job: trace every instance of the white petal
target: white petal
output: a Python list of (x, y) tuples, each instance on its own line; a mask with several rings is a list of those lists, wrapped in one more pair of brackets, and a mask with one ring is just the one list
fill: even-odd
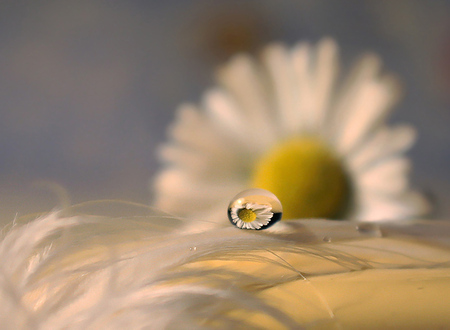
[(332, 121), (334, 125), (330, 129), (330, 139), (335, 142), (336, 146), (341, 153), (346, 153), (359, 144), (366, 136), (372, 130), (380, 123), (399, 96), (399, 86), (397, 82), (393, 77), (386, 76), (379, 78), (379, 74), (381, 63), (377, 56), (369, 55), (363, 58), (359, 64), (355, 66), (354, 71), (347, 80), (346, 84), (337, 101), (334, 109)]
[(270, 212), (271, 207), (263, 204), (258, 204), (254, 203), (254, 204), (252, 203), (250, 207), (252, 208), (250, 209), (257, 211), (262, 212), (260, 211), (269, 210)]
[(267, 48), (266, 48), (263, 54), (263, 60), (267, 68), (270, 77), (273, 82), (273, 90), (274, 106), (280, 121), (280, 125), (283, 129), (283, 133), (288, 134), (292, 134), (298, 131), (297, 106), (299, 99), (296, 88), (297, 86), (296, 78), (292, 69), (290, 57), (285, 47), (281, 45), (273, 45)]
[(231, 180), (227, 180), (227, 178), (215, 178), (215, 180), (206, 180), (208, 179), (199, 180), (199, 178), (192, 177), (189, 173), (175, 168), (169, 169), (162, 171), (155, 182), (155, 185), (164, 192), (168, 192), (174, 197), (178, 197), (178, 196), (191, 198), (194, 194), (196, 198), (207, 199), (215, 199), (224, 195), (229, 196), (230, 192), (236, 194), (236, 191), (240, 191), (243, 185), (242, 183)]
[(358, 176), (356, 193), (362, 193), (366, 191), (373, 192), (378, 192), (391, 195), (400, 193), (406, 191), (409, 182), (407, 177), (410, 167), (409, 161), (405, 158), (401, 157), (396, 157), (378, 165)]
[(231, 135), (243, 139), (245, 138), (246, 127), (246, 123), (249, 119), (243, 111), (238, 108), (237, 106), (226, 92), (217, 88), (208, 91), (204, 96), (204, 102), (205, 109), (210, 119), (220, 125)]
[(267, 212), (269, 213), (258, 213), (257, 216), (260, 221), (266, 221), (272, 218), (273, 214), (272, 212)]
[(313, 92), (313, 106), (310, 110), (312, 114), (312, 128), (318, 132), (321, 132), (324, 128), (324, 124), (327, 118), (329, 108), (332, 95), (332, 89), (336, 80), (339, 71), (338, 56), (338, 48), (334, 40), (327, 38), (321, 41), (317, 46), (316, 60), (312, 74)]
[(233, 158), (238, 157), (236, 150), (237, 147), (232, 140), (228, 139), (219, 133), (217, 129), (197, 107), (188, 104), (184, 104), (178, 109), (176, 122), (173, 126), (169, 128), (169, 134), (172, 138), (174, 142), (192, 149), (200, 151), (208, 154), (212, 157), (216, 157), (222, 155)]
[(242, 115), (259, 127), (261, 132), (260, 137), (266, 145), (271, 145), (276, 139), (276, 128), (273, 121), (274, 117), (271, 109), (270, 94), (267, 85), (266, 78), (256, 67), (252, 59), (244, 55), (238, 55), (233, 58), (230, 63), (218, 71), (217, 78), (219, 82), (229, 93), (236, 101), (242, 111)]
[(297, 101), (295, 111), (292, 115), (292, 123), (290, 123), (294, 131), (303, 132), (301, 131), (311, 132), (314, 120), (312, 118), (314, 115), (312, 110), (314, 106), (313, 81), (311, 75), (312, 50), (310, 45), (306, 43), (300, 43), (295, 46), (291, 53), (292, 62), (297, 84), (297, 85), (293, 93), (297, 95)]
[(352, 102), (353, 96), (358, 94), (360, 89), (366, 82), (374, 80), (378, 75), (381, 69), (381, 62), (377, 55), (372, 54), (363, 56), (360, 61), (353, 66), (352, 70), (347, 77), (341, 89), (341, 94), (337, 100), (337, 104), (334, 108), (336, 115), (341, 116), (340, 120), (346, 117), (348, 107)]
[(392, 129), (384, 127), (376, 131), (370, 139), (354, 152), (349, 155), (347, 160), (350, 168), (353, 171), (360, 172), (386, 159), (397, 155), (404, 152), (412, 146), (416, 138), (416, 131), (411, 126), (403, 125)]
[(361, 88), (358, 94), (354, 95), (352, 104), (349, 105), (348, 112), (348, 119), (342, 123), (342, 129), (338, 137), (337, 145), (342, 154), (350, 151), (360, 143), (384, 120), (387, 113), (391, 108), (398, 94), (398, 88), (395, 81), (389, 78), (385, 78), (377, 81), (366, 82)]
[(179, 215), (190, 214), (195, 214), (218, 204), (224, 205), (224, 212), (231, 196), (235, 196), (236, 192), (242, 191), (245, 186), (245, 184), (224, 178), (216, 178), (216, 180), (199, 179), (181, 170), (169, 168), (161, 172), (155, 179), (153, 186), (158, 193), (155, 202), (155, 206), (165, 211)]
[(169, 144), (159, 147), (158, 154), (160, 159), (169, 164), (171, 164), (191, 174), (196, 177), (210, 178), (219, 176), (233, 178), (240, 177), (241, 174), (247, 170), (243, 161), (236, 161), (234, 158), (222, 153), (214, 157), (207, 153), (187, 148), (178, 144)]
[(401, 219), (412, 219), (426, 214), (429, 210), (429, 205), (423, 197), (415, 192), (408, 192), (395, 198), (385, 196), (377, 194), (367, 193), (361, 194), (359, 197), (361, 205), (359, 211), (355, 214), (354, 218), (361, 220), (373, 221), (384, 220), (391, 221)]
[(290, 124), (295, 130), (300, 131), (304, 130), (308, 133), (321, 134), (323, 131), (330, 105), (332, 94), (332, 89), (339, 71), (338, 58), (338, 49), (336, 44), (333, 40), (326, 38), (321, 41), (317, 46), (315, 54), (308, 44), (300, 43), (293, 50), (291, 55), (294, 69), (297, 87), (295, 92), (296, 98), (295, 113)]
[[(268, 147), (268, 142), (265, 138), (265, 132), (258, 125), (246, 112), (242, 111), (230, 96), (224, 91), (217, 88), (206, 93), (204, 97), (204, 107), (209, 118), (214, 124), (223, 134), (228, 136), (230, 140), (234, 140), (237, 148), (241, 147), (250, 152), (250, 155), (263, 153)], [(267, 119), (268, 123), (271, 120)]]

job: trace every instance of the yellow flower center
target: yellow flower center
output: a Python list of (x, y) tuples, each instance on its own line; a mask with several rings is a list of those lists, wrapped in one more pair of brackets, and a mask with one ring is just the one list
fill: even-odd
[(347, 206), (350, 195), (350, 191), (347, 177), (340, 161), (321, 140), (308, 137), (297, 137), (277, 145), (260, 159), (255, 165), (251, 185), (254, 187), (266, 189), (277, 195), (283, 206), (283, 215), (284, 219), (301, 218), (335, 218), (340, 216)]
[(241, 209), (238, 213), (238, 217), (243, 221), (247, 223), (254, 221), (256, 218), (256, 213), (253, 211), (249, 209)]

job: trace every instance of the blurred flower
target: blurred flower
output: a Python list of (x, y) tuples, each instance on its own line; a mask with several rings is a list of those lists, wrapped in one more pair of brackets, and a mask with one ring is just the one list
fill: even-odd
[(409, 163), (403, 154), (414, 142), (416, 132), (409, 126), (387, 126), (386, 118), (400, 94), (398, 82), (392, 76), (381, 73), (381, 62), (375, 55), (366, 55), (358, 63), (341, 86), (336, 86), (339, 68), (337, 45), (331, 39), (324, 39), (315, 47), (301, 42), (291, 50), (279, 45), (269, 46), (263, 53), (260, 63), (245, 55), (237, 55), (218, 72), (218, 86), (206, 92), (200, 106), (188, 104), (180, 106), (176, 121), (169, 131), (172, 140), (161, 148), (160, 157), (167, 165), (157, 176), (154, 182), (155, 206), (175, 214), (218, 222), (225, 219), (228, 200), (238, 192), (251, 187), (268, 189), (282, 201), (285, 218), (337, 218), (373, 220), (390, 220), (420, 216), (427, 211), (428, 206), (422, 196), (410, 189), (408, 177)]

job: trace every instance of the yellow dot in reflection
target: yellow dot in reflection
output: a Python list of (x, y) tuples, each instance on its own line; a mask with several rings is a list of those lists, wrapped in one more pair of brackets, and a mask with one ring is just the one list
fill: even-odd
[(241, 209), (238, 213), (238, 217), (243, 221), (247, 223), (254, 221), (256, 218), (256, 213), (253, 211), (249, 209)]

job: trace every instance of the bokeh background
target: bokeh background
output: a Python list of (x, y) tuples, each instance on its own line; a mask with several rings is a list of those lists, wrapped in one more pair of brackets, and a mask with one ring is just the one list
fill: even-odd
[(413, 184), (427, 194), (435, 206), (434, 218), (450, 218), (450, 1), (399, 0), (395, 1), (243, 0), (90, 1), (4, 1), (0, 3), (0, 221), (5, 222), (25, 213), (47, 210), (57, 205), (62, 186), (74, 203), (92, 199), (115, 198), (147, 203), (150, 199), (149, 181), (158, 168), (155, 149), (165, 138), (165, 129), (173, 118), (177, 105), (185, 101), (198, 101), (203, 90), (212, 84), (214, 69), (236, 52), (245, 51), (255, 54), (267, 43), (278, 40), (290, 45), (302, 40), (315, 42), (324, 36), (332, 36), (340, 45), (344, 65), (348, 67), (363, 51), (377, 52), (384, 60), (386, 69), (397, 73), (404, 82), (405, 94), (392, 119), (392, 123), (403, 122), (415, 125), (419, 132), (419, 141), (409, 154), (413, 161)]

